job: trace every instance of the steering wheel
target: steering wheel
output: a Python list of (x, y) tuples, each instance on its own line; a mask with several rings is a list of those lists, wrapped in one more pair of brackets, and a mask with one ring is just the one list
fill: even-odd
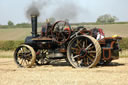
[(70, 23), (68, 23), (64, 21), (57, 21), (53, 26), (51, 32), (53, 38), (56, 42), (61, 44), (66, 42), (70, 37), (71, 33), (71, 28), (69, 24)]

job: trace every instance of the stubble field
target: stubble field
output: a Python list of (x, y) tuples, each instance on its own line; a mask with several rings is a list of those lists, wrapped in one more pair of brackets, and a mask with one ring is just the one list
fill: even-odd
[(37, 66), (33, 68), (18, 68), (16, 64), (14, 62), (12, 58), (0, 58), (0, 85), (128, 85), (128, 58), (120, 58), (119, 60), (115, 60), (110, 64), (107, 66), (98, 66), (95, 68), (87, 69), (89, 68), (81, 69), (77, 69), (73, 68), (64, 61), (65, 60), (61, 61), (55, 63), (54, 62), (49, 65), (41, 66)]

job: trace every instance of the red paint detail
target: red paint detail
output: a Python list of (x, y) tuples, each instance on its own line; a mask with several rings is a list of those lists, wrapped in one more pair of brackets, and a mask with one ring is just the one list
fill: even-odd
[[(109, 60), (111, 57), (111, 49), (109, 48), (103, 48), (103, 60)], [(105, 55), (105, 50), (108, 50), (109, 52), (109, 54), (106, 58)]]
[(36, 52), (36, 55), (39, 55), (40, 53), (40, 51)]

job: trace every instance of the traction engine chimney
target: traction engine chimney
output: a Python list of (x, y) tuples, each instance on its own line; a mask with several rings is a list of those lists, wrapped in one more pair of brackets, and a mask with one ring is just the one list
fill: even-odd
[(33, 15), (31, 17), (32, 31), (32, 37), (37, 37), (37, 16)]

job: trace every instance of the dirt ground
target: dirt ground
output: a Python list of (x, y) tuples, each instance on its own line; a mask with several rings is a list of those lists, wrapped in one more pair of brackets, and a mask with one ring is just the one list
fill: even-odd
[(14, 62), (12, 58), (0, 58), (0, 85), (128, 85), (128, 58), (121, 58), (117, 60), (115, 60), (107, 66), (98, 66), (95, 68), (87, 69), (89, 68), (79, 69), (81, 68), (77, 69), (73, 68), (63, 61), (55, 63), (53, 63), (49, 65), (41, 66), (37, 66), (33, 68), (18, 68), (16, 64)]

